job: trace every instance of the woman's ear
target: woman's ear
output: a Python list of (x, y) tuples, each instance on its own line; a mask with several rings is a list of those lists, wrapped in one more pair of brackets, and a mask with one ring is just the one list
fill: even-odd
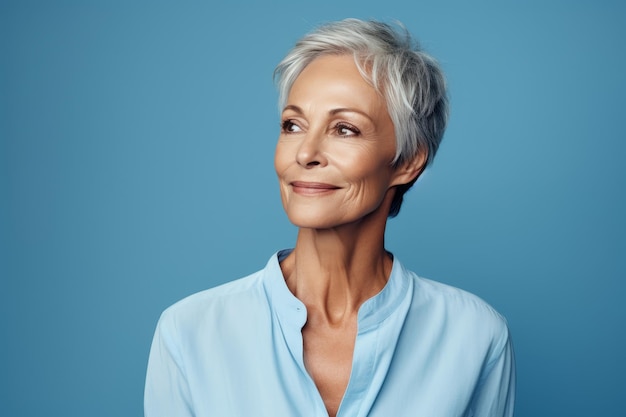
[(421, 174), (424, 170), (427, 159), (427, 152), (419, 152), (415, 157), (397, 166), (391, 186), (413, 183)]

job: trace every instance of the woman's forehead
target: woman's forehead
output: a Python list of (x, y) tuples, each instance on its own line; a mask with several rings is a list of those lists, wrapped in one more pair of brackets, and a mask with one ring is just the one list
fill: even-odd
[(300, 107), (307, 104), (326, 105), (333, 107), (353, 107), (368, 113), (386, 111), (384, 99), (362, 75), (357, 66), (352, 55), (324, 55), (315, 59), (307, 65), (296, 79), (289, 92), (286, 105), (296, 105)]

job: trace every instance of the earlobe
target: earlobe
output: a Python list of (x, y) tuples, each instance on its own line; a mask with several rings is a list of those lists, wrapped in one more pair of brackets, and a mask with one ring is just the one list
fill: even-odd
[(391, 185), (394, 186), (412, 183), (420, 176), (424, 169), (427, 159), (427, 152), (421, 152), (411, 159), (398, 166), (396, 169), (395, 177)]

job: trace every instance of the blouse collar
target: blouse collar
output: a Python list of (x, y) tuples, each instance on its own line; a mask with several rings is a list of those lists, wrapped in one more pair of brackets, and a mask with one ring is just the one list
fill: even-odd
[[(378, 325), (386, 319), (401, 305), (401, 301), (410, 294), (409, 288), (410, 280), (404, 268), (397, 258), (393, 257), (392, 269), (387, 283), (379, 293), (364, 302), (361, 306), (358, 313), (358, 328), (360, 333)], [(287, 249), (275, 253), (268, 262), (264, 271), (263, 283), (270, 302), (271, 307), (277, 314), (281, 322), (302, 328), (306, 322), (307, 314), (305, 305), (293, 295), (287, 286), (279, 263), (290, 254), (293, 249)]]

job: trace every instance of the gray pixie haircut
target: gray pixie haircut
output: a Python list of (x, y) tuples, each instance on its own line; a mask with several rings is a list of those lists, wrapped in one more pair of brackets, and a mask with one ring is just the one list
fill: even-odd
[[(390, 117), (393, 122), (396, 139), (396, 154), (392, 164), (397, 166), (411, 160), (419, 154), (426, 154), (425, 167), (432, 163), (444, 133), (448, 116), (448, 102), (444, 75), (435, 59), (423, 52), (405, 28), (398, 22), (398, 29), (380, 21), (364, 21), (356, 19), (346, 19), (323, 25), (301, 38), (275, 69), (274, 76), (279, 92), (279, 109), (283, 110), (292, 85), (305, 67), (316, 58), (325, 55), (353, 55), (361, 75), (384, 97)], [(398, 186), (390, 210), (389, 217), (395, 217), (399, 212), (404, 194), (414, 183), (416, 179), (407, 184)]]

